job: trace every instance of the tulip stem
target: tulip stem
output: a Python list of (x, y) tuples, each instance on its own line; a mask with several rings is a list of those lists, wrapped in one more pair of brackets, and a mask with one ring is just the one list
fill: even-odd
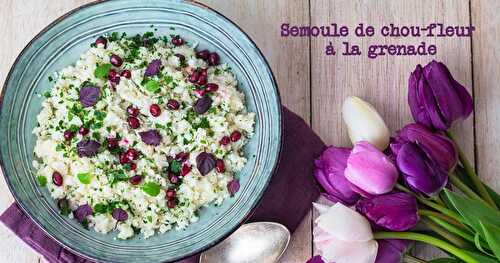
[(448, 130), (449, 131), (446, 131), (448, 137), (454, 142), (458, 152), (460, 161), (464, 167), (466, 173), (473, 183), (475, 187), (478, 191), (480, 195), (484, 200), (487, 203), (494, 208), (498, 209), (498, 208), (486, 189), (484, 185), (482, 183), (472, 167), (472, 166), (459, 145), (455, 135), (454, 135), (452, 131)]
[(396, 188), (407, 193), (411, 194), (417, 198), (417, 200), (423, 204), (443, 213), (444, 214), (458, 221), (462, 221), (462, 217), (453, 211), (445, 207), (430, 201), (412, 192), (401, 184), (396, 184)]
[(425, 209), (419, 209), (418, 211), (419, 215), (424, 216), (430, 216), (438, 218), (447, 222), (459, 228), (464, 229), (465, 229), (464, 225), (462, 224), (458, 221), (450, 217), (440, 213), (433, 211)]
[(470, 256), (463, 250), (440, 239), (436, 238), (432, 236), (419, 233), (411, 232), (377, 232), (373, 234), (375, 239), (399, 239), (412, 240), (426, 243), (432, 245), (452, 254), (458, 258), (468, 263), (481, 263), (477, 261), (477, 260)]
[(451, 183), (459, 189), (468, 196), (473, 199), (479, 200), (484, 202), (484, 200), (471, 189), (466, 185), (458, 178), (456, 174), (450, 174), (449, 176)]
[[(468, 233), (462, 229), (455, 227), (457, 226), (452, 225), (445, 221), (440, 218), (435, 217), (429, 215), (428, 218), (436, 223), (442, 227), (446, 229), (452, 233), (457, 235), (472, 243), (474, 243), (474, 237), (472, 234)], [(482, 248), (483, 247), (490, 247), (486, 244), (481, 240), (480, 240)]]
[(458, 236), (452, 233), (433, 221), (432, 221), (427, 218), (423, 218), (422, 217), (421, 222), (425, 225), (431, 230), (438, 234), (458, 247), (463, 248), (470, 248), (465, 240)]
[(403, 256), (404, 260), (403, 262), (410, 263), (427, 263), (427, 261), (417, 258), (407, 254), (406, 254)]

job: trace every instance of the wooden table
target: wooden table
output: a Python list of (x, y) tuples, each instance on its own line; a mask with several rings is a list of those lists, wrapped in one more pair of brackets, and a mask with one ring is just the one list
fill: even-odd
[[(447, 64), (454, 76), (474, 94), (475, 115), (455, 128), (469, 157), (475, 160), (475, 165), (482, 178), (498, 191), (500, 187), (498, 157), (500, 153), (500, 140), (495, 138), (500, 128), (500, 29), (500, 1), (492, 0), (401, 1), (341, 0), (286, 0), (279, 1), (257, 0), (234, 1), (208, 0), (203, 2), (227, 16), (243, 28), (256, 42), (267, 58), (277, 79), (283, 103), (306, 120), (312, 127), (328, 144), (349, 145), (348, 137), (340, 116), (340, 106), (347, 95), (360, 96), (375, 105), (393, 131), (411, 120), (406, 97), (408, 75), (418, 63), (426, 63), (435, 57)], [(413, 56), (407, 57), (385, 56), (370, 60), (365, 54), (356, 57), (338, 56), (325, 56), (324, 47), (331, 40), (337, 47), (344, 41), (359, 45), (365, 52), (370, 44), (408, 44), (421, 42), (419, 38), (357, 38), (352, 34), (344, 38), (281, 38), (280, 25), (285, 22), (294, 25), (327, 25), (331, 23), (346, 25), (353, 28), (360, 22), (378, 27), (391, 23), (405, 25), (424, 25), (432, 22), (453, 25), (468, 25), (472, 23), (476, 28), (472, 38), (426, 38), (427, 44), (435, 44), (439, 50), (436, 56)], [(48, 1), (43, 0), (3, 0), (0, 10), (0, 84), (4, 79), (15, 58), (32, 37), (56, 18), (76, 7), (92, 1), (83, 0)], [(294, 233), (292, 243), (281, 262), (303, 262), (313, 255), (312, 235), (314, 211), (303, 220), (301, 227)], [(0, 257), (3, 262), (35, 262), (44, 260), (1, 225), (0, 230)], [(14, 201), (2, 177), (0, 185), (0, 211), (5, 209)], [(430, 257), (436, 252), (417, 246), (418, 255)]]

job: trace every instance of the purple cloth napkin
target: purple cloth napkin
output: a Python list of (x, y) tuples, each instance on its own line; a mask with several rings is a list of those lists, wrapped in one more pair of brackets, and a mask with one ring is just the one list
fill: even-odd
[[(311, 207), (311, 203), (319, 197), (319, 190), (313, 178), (313, 161), (325, 149), (325, 144), (300, 117), (283, 107), (284, 129), (283, 146), (280, 160), (278, 166), (262, 199), (249, 218), (248, 222), (261, 221), (271, 221), (283, 224), (292, 232), (296, 229)], [(74, 254), (49, 237), (22, 212), (15, 202), (0, 216), (0, 220), (19, 237), (30, 246), (45, 257), (49, 262), (58, 263), (88, 263), (92, 262)], [(199, 262), (199, 254), (188, 258), (177, 262), (179, 263), (192, 263)]]

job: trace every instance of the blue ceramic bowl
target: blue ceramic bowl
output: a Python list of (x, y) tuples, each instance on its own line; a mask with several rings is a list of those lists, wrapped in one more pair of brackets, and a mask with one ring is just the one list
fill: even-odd
[[(99, 261), (112, 262), (164, 262), (183, 258), (209, 248), (228, 235), (242, 223), (257, 204), (268, 184), (279, 157), (281, 142), (281, 108), (275, 80), (269, 67), (261, 53), (247, 35), (230, 21), (216, 12), (200, 4), (189, 2), (154, 0), (144, 1), (117, 0), (88, 4), (65, 15), (47, 27), (31, 41), (18, 57), (10, 71), (3, 88), (0, 118), (0, 148), (3, 173), (11, 191), (21, 208), (47, 233), (67, 248), (82, 256)], [(200, 210), (200, 221), (190, 225), (184, 232), (175, 230), (146, 239), (139, 237), (124, 241), (117, 240), (113, 234), (103, 235), (83, 228), (73, 220), (60, 216), (55, 203), (46, 189), (37, 186), (31, 163), (35, 137), (31, 132), (36, 124), (36, 116), (41, 108), (42, 98), (38, 95), (51, 88), (48, 75), (74, 63), (96, 38), (104, 33), (116, 31), (130, 34), (141, 33), (151, 30), (151, 25), (158, 29), (157, 35), (168, 34), (172, 26), (186, 40), (199, 42), (201, 47), (216, 51), (220, 54), (222, 62), (227, 63), (231, 66), (240, 83), (240, 89), (245, 93), (249, 110), (256, 113), (256, 133), (245, 149), (249, 162), (237, 176), (241, 179), (241, 189), (234, 198), (227, 199), (220, 207), (211, 206)]]

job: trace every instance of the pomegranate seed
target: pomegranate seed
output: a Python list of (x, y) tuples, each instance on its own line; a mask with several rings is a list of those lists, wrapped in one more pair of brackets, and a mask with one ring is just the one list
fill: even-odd
[(209, 65), (214, 66), (218, 65), (220, 61), (219, 55), (216, 53), (214, 52), (210, 54), (208, 60)]
[(166, 195), (167, 199), (171, 200), (175, 198), (176, 196), (176, 191), (172, 189), (170, 189), (166, 191)]
[(134, 117), (129, 117), (128, 116), (127, 121), (129, 125), (132, 129), (136, 129), (140, 127), (140, 123), (138, 118)]
[(217, 91), (219, 87), (218, 86), (217, 84), (213, 83), (209, 83), (206, 85), (206, 89), (204, 89), (208, 92), (213, 92)]
[(99, 37), (95, 40), (95, 42), (96, 46), (103, 45), (105, 49), (107, 46), (107, 39), (101, 36)]
[(118, 67), (120, 67), (123, 63), (123, 62), (122, 58), (115, 54), (112, 54), (110, 58), (110, 62), (113, 66)]
[(180, 105), (178, 101), (173, 99), (169, 99), (167, 103), (167, 107), (172, 110), (175, 110), (179, 109)]
[(206, 91), (202, 89), (196, 89), (195, 92), (199, 97), (203, 97), (206, 93)]
[(207, 72), (207, 68), (203, 68), (205, 69), (200, 69), (199, 72), (200, 72), (200, 76), (204, 76), (207, 77), (208, 73)]
[(176, 203), (175, 199), (171, 199), (173, 200), (168, 200), (167, 202), (167, 206), (170, 208), (175, 208), (177, 204)]
[(176, 175), (172, 173), (169, 173), (169, 181), (173, 184), (177, 184), (179, 181), (179, 177)]
[(117, 147), (118, 147), (118, 142), (117, 138), (113, 138), (109, 137), (111, 138), (107, 138), (107, 145), (108, 149), (113, 149)]
[(131, 105), (127, 107), (127, 112), (129, 116), (133, 117), (137, 117), (139, 113), (139, 109), (138, 108), (133, 106), (134, 105)]
[(188, 81), (192, 83), (196, 83), (198, 80), (200, 76), (200, 73), (197, 71), (195, 71), (189, 76)]
[(185, 62), (185, 56), (181, 54), (177, 54), (179, 53), (173, 55), (177, 57), (178, 57), (179, 60), (181, 64), (184, 64)]
[(197, 58), (201, 59), (205, 61), (209, 58), (210, 52), (207, 50), (204, 50), (196, 52), (196, 58)]
[(53, 183), (57, 186), (62, 186), (63, 182), (63, 178), (61, 174), (59, 172), (55, 171), (52, 175), (52, 179)]
[(238, 131), (233, 131), (230, 136), (231, 141), (234, 142), (238, 142), (236, 141), (240, 140), (241, 136), (241, 133)]
[(186, 176), (191, 170), (191, 166), (187, 165), (189, 164), (184, 163), (181, 169), (181, 176)]
[(135, 149), (129, 148), (131, 149), (128, 149), (125, 153), (127, 157), (129, 160), (130, 161), (139, 159), (138, 158), (138, 153)]
[(120, 155), (119, 162), (120, 160), (120, 164), (125, 164), (130, 162), (130, 160), (127, 155), (126, 153), (123, 153)]
[(199, 86), (207, 84), (207, 76), (201, 75), (200, 76), (196, 84), (201, 85)]
[(156, 104), (152, 104), (150, 107), (150, 112), (152, 116), (156, 117), (160, 116), (161, 112), (160, 106)]
[(70, 131), (71, 130), (66, 130), (63, 135), (66, 141), (70, 141), (73, 137), (74, 136), (74, 132)]
[(183, 39), (178, 36), (174, 36), (176, 37), (173, 37), (171, 41), (175, 46), (179, 46), (183, 45), (184, 42)]
[(142, 177), (140, 175), (136, 175), (134, 176), (133, 176), (129, 178), (129, 182), (133, 185), (137, 185), (142, 181)]
[(175, 159), (176, 160), (180, 162), (185, 162), (189, 157), (189, 153), (183, 152), (179, 152), (181, 153), (176, 154)]
[(79, 134), (81, 134), (83, 136), (87, 135), (89, 133), (89, 129), (84, 127), (85, 126), (81, 126), (79, 129)]
[(111, 69), (110, 71), (109, 69), (108, 75), (108, 79), (113, 83), (118, 84), (120, 80), (120, 77), (118, 73), (113, 69)]
[(130, 163), (130, 170), (134, 171), (138, 168), (137, 167), (136, 163)]
[(131, 71), (129, 70), (123, 70), (122, 72), (121, 70), (120, 76), (124, 77), (128, 79), (132, 78), (131, 77)]
[(229, 136), (223, 136), (219, 142), (220, 144), (224, 146), (229, 144), (231, 140)]
[(225, 172), (225, 165), (223, 160), (219, 159), (217, 160), (216, 161), (216, 170), (218, 173), (222, 173)]

